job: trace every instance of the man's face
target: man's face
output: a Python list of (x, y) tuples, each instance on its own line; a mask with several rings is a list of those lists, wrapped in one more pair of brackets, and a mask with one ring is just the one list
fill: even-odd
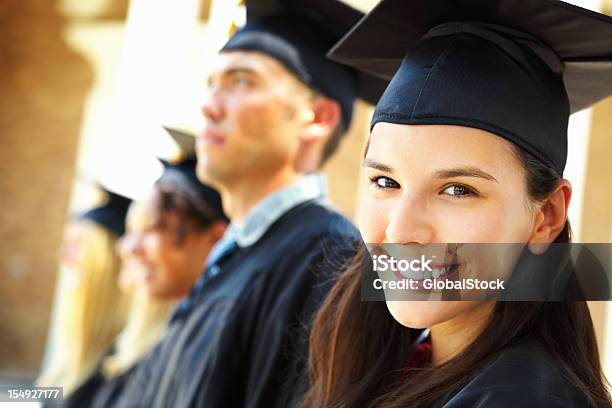
[(208, 81), (208, 93), (201, 111), (207, 123), (198, 137), (196, 146), (198, 159), (197, 173), (201, 180), (221, 187), (261, 179), (293, 167), (300, 143), (300, 132), (305, 123), (310, 95), (307, 87), (298, 81), (280, 62), (260, 52), (233, 51), (220, 54)]

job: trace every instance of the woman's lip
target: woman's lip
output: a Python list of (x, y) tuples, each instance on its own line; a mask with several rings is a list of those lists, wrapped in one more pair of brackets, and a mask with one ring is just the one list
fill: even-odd
[(433, 270), (438, 269), (448, 269), (457, 267), (458, 265), (457, 263), (453, 263), (451, 264), (429, 264), (429, 268)]
[[(453, 280), (457, 277), (459, 270), (459, 264), (449, 264), (444, 267), (444, 272), (439, 275), (436, 277), (432, 271), (432, 278), (440, 280)], [(431, 269), (437, 270), (441, 270), (441, 268), (433, 268)]]
[(150, 282), (150, 281), (154, 280), (155, 276), (155, 273), (152, 271), (148, 270), (143, 273), (143, 278), (146, 282)]
[(226, 141), (224, 135), (220, 132), (212, 128), (207, 127), (199, 134), (198, 141), (205, 144), (222, 144)]
[[(396, 278), (401, 280), (406, 279), (410, 279), (416, 282), (421, 281), (425, 279), (430, 279), (447, 280), (457, 274), (459, 269), (460, 264), (454, 263), (456, 264), (442, 264), (430, 265), (431, 271), (408, 272), (408, 274), (412, 274), (412, 277), (408, 277), (401, 274), (399, 270), (394, 270), (393, 273)], [(418, 277), (414, 276), (418, 274)]]
[(145, 281), (149, 281), (153, 279), (155, 277), (156, 273), (155, 269), (149, 264), (145, 262), (138, 262), (138, 261), (133, 265), (133, 269), (138, 273), (140, 279), (144, 280)]

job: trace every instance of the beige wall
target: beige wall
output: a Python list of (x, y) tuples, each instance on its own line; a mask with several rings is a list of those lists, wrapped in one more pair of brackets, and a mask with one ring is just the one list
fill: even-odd
[[(583, 242), (612, 242), (612, 162), (610, 158), (612, 154), (612, 97), (596, 105), (592, 113), (591, 131), (586, 170), (584, 200), (585, 204), (583, 210), (581, 232), (581, 238)], [(590, 302), (591, 309), (600, 347), (608, 375), (612, 377), (612, 312), (610, 308), (610, 302)]]
[(357, 195), (362, 159), (369, 131), (369, 123), (373, 107), (363, 102), (357, 102), (353, 122), (339, 149), (324, 167), (324, 172), (328, 178), (331, 201), (348, 217), (355, 220), (356, 215)]

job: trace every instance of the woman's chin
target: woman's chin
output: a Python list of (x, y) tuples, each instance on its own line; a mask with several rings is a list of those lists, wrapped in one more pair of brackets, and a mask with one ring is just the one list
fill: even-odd
[(157, 278), (157, 273), (150, 271), (146, 271), (143, 276), (143, 284), (146, 290), (147, 294), (151, 297), (156, 298), (163, 294), (163, 285), (161, 285)]
[(465, 308), (469, 307), (469, 302), (439, 301), (387, 301), (386, 304), (390, 313), (395, 320), (402, 325), (408, 328), (419, 329), (427, 328), (451, 319), (461, 313)]

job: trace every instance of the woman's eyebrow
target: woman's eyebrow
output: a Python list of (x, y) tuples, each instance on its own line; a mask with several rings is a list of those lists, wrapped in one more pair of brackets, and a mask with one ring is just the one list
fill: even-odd
[(466, 167), (461, 167), (455, 168), (436, 171), (434, 174), (434, 177), (443, 179), (447, 178), (464, 177), (472, 177), (481, 178), (489, 181), (498, 182), (496, 178), (489, 174), (475, 167), (468, 166)]
[(393, 173), (393, 169), (390, 167), (377, 161), (370, 159), (365, 159), (363, 162), (362, 166), (364, 167), (368, 167), (381, 171), (391, 173)]

